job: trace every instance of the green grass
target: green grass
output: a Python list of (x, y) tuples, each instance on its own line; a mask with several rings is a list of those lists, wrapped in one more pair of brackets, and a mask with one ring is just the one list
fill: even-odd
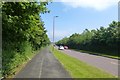
[(15, 47), (13, 46), (8, 46), (8, 48), (7, 49), (2, 51), (3, 53), (3, 58), (2, 61), (3, 59), (2, 66), (2, 77), (9, 78), (13, 78), (16, 74), (17, 73), (25, 66), (27, 62), (33, 58), (40, 50), (40, 49), (35, 51), (34, 49), (33, 51), (31, 44), (30, 44), (26, 42), (21, 46), (20, 45), (21, 49), (20, 49), (22, 52), (19, 51), (19, 52), (15, 50), (14, 51), (12, 47)]
[(106, 57), (116, 59), (120, 59), (120, 57), (116, 56), (106, 55), (108, 54), (103, 53), (99, 53), (88, 51), (75, 49), (71, 49), (73, 50), (85, 53), (96, 55)]
[(54, 55), (60, 62), (64, 67), (70, 74), (73, 78), (114, 78), (116, 77), (112, 75), (101, 70), (97, 68), (87, 64), (75, 58), (71, 57), (66, 54), (62, 53), (63, 52), (56, 50), (58, 49), (54, 49), (54, 51), (52, 51), (52, 47), (50, 47), (50, 49), (53, 53)]
[(12, 46), (7, 45), (10, 47), (4, 50), (3, 48), (3, 60), (2, 71), (3, 77), (12, 77), (12, 76), (16, 74), (14, 73), (16, 73), (18, 68), (20, 67), (28, 60), (33, 56), (31, 55), (35, 55), (31, 52), (33, 52), (32, 49), (31, 45), (26, 42), (27, 43), (23, 43), (22, 47), (21, 45), (21, 50), (24, 50), (22, 52), (18, 52), (18, 51), (13, 49), (13, 46)]

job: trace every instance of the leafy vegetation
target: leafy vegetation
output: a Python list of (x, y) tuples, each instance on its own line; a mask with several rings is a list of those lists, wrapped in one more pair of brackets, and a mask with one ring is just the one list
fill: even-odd
[(3, 2), (2, 5), (2, 40), (2, 49), (3, 53), (2, 57), (3, 63), (2, 68), (2, 72), (4, 77), (8, 77), (8, 75), (14, 75), (16, 72), (15, 68), (19, 67), (22, 64), (34, 55), (34, 51), (36, 51), (40, 49), (41, 47), (45, 46), (50, 43), (49, 39), (46, 33), (47, 31), (45, 30), (44, 23), (41, 18), (40, 14), (43, 14), (49, 12), (49, 11), (46, 7), (47, 4), (48, 6), (48, 2), (42, 2), (38, 3), (36, 2), (32, 2), (26, 1), (28, 2)]
[(110, 25), (109, 23), (109, 27), (105, 28), (106, 27), (100, 27), (100, 29), (95, 30), (91, 30), (85, 29), (85, 31), (81, 34), (76, 33), (71, 35), (71, 36), (67, 38), (67, 37), (64, 38), (56, 43), (57, 45), (61, 45), (61, 44), (69, 46), (69, 48), (75, 49), (82, 50), (90, 51), (100, 53), (102, 54), (103, 53), (107, 55), (116, 56), (118, 56), (118, 51), (119, 53), (120, 47), (117, 45), (120, 45), (120, 22), (113, 21)]
[(56, 50), (58, 49), (54, 49), (54, 52), (52, 49), (52, 47), (50, 47), (52, 52), (53, 52), (56, 58), (60, 61), (65, 68), (70, 74), (73, 78), (114, 78), (116, 77), (112, 75), (101, 70), (97, 68), (87, 64), (75, 58), (71, 57), (66, 54), (62, 53), (63, 52)]
[(96, 56), (101, 56), (114, 59), (120, 59), (120, 57), (118, 56), (114, 56), (103, 53), (102, 54), (100, 53), (94, 52), (83, 50), (73, 49), (73, 50), (85, 53), (89, 54), (98, 55)]

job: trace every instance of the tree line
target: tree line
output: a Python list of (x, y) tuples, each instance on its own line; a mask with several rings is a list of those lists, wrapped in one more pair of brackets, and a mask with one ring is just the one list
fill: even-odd
[(43, 20), (41, 18), (41, 14), (47, 13), (51, 12), (47, 9), (46, 5), (48, 5), (48, 2), (39, 2), (41, 3), (36, 2), (32, 2), (26, 1), (28, 2), (2, 2), (2, 63), (2, 73), (4, 77), (7, 77), (9, 75), (14, 75), (16, 72), (15, 68), (16, 68), (21, 65), (21, 64), (27, 60), (33, 55), (34, 55), (34, 52), (38, 50), (42, 47), (47, 45), (50, 43), (47, 33), (46, 35), (47, 30), (45, 29)]
[(110, 26), (106, 28), (102, 26), (98, 29), (94, 30), (96, 29), (90, 30), (86, 29), (82, 32), (84, 33), (79, 34), (79, 33), (72, 34), (70, 37), (66, 37), (62, 39), (55, 43), (58, 45), (66, 45), (70, 48), (74, 49), (83, 50), (95, 52), (103, 54), (102, 53), (109, 55), (115, 56), (119, 56), (118, 55), (120, 49), (119, 44), (120, 46), (120, 22), (113, 21), (113, 22), (108, 25)]

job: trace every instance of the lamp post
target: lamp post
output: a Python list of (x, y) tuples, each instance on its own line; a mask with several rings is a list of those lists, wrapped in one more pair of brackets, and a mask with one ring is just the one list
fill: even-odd
[(55, 18), (59, 17), (58, 16), (54, 16), (53, 19), (53, 51), (54, 49), (54, 39), (55, 27)]

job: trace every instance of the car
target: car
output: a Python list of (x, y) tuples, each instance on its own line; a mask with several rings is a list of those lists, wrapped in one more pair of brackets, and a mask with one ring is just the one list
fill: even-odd
[(68, 46), (64, 46), (64, 49), (68, 49)]
[(64, 50), (64, 47), (63, 46), (59, 46), (58, 50), (59, 49), (60, 50)]

